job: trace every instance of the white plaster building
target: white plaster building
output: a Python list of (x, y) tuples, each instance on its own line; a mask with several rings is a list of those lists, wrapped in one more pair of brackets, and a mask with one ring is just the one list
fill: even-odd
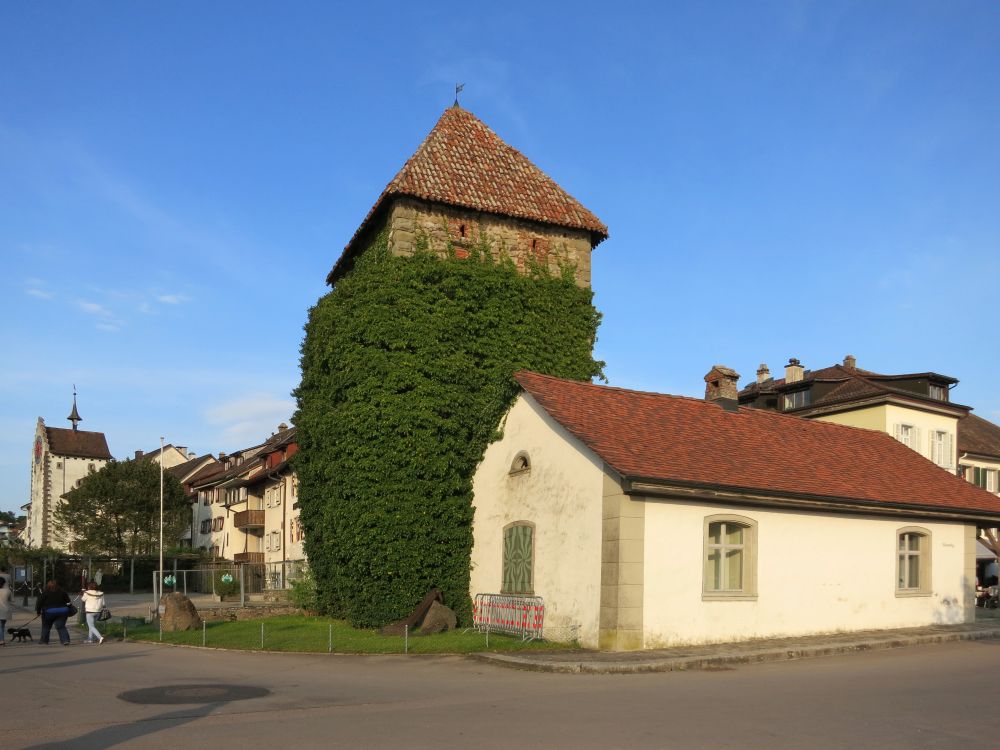
[(78, 413), (74, 393), (73, 409), (68, 419), (73, 424), (72, 429), (48, 427), (40, 416), (37, 421), (33, 445), (31, 469), (31, 500), (23, 509), (28, 513), (24, 540), (27, 547), (50, 547), (71, 552), (72, 537), (56, 523), (54, 515), (63, 495), (78, 486), (89, 473), (98, 471), (112, 459), (104, 433), (78, 430), (78, 423), (82, 420)]
[(737, 407), (735, 373), (719, 366), (706, 377), (708, 401), (624, 390), (521, 372), (516, 377), (524, 390), (501, 423), (502, 437), (488, 448), (474, 478), (474, 537), (470, 593), (532, 594), (544, 598), (547, 628), (556, 633), (574, 632), (583, 646), (622, 650), (767, 637), (963, 622), (973, 618), (977, 526), (1000, 522), (1000, 499), (941, 468), (884, 433)]

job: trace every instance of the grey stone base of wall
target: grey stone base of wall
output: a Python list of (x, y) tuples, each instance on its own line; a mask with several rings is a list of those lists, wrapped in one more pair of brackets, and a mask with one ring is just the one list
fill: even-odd
[(474, 654), (472, 658), (500, 666), (537, 671), (568, 673), (621, 674), (697, 670), (722, 670), (742, 665), (828, 656), (857, 652), (968, 640), (1000, 639), (1000, 618), (959, 625), (945, 625), (895, 630), (864, 631), (792, 638), (763, 639), (723, 644), (715, 644), (630, 652), (568, 651)]

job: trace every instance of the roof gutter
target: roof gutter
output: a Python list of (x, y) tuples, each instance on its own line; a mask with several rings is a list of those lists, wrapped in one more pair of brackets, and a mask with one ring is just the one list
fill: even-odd
[(870, 500), (777, 491), (763, 492), (748, 488), (727, 488), (699, 483), (674, 481), (667, 482), (653, 478), (623, 477), (622, 484), (624, 493), (628, 495), (644, 495), (674, 499), (730, 503), (734, 504), (803, 509), (822, 509), (831, 511), (896, 516), (904, 515), (996, 525), (1000, 520), (1000, 506), (996, 512), (975, 510), (930, 508), (920, 505), (874, 501)]

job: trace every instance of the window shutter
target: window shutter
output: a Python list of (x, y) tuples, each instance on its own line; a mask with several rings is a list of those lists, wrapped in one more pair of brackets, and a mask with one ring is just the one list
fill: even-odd
[(912, 429), (912, 442), (911, 446), (914, 450), (922, 455), (920, 439), (921, 435), (920, 431), (918, 427), (914, 426)]
[(901, 442), (901, 426), (898, 422), (893, 427), (893, 434), (896, 440)]
[(502, 591), (506, 593), (524, 593), (532, 591), (532, 527), (525, 525), (518, 525), (506, 529), (504, 535), (504, 557)]
[(953, 468), (953, 463), (952, 459), (953, 453), (953, 436), (950, 432), (945, 435), (944, 446), (945, 453), (943, 465), (949, 468)]

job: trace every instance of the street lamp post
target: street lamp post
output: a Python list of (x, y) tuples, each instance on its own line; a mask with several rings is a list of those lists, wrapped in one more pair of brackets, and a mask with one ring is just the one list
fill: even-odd
[(163, 463), (164, 437), (160, 436), (160, 452), (159, 456), (160, 472), (160, 493), (159, 516), (159, 568), (157, 576), (157, 588), (160, 594), (157, 604), (157, 613), (159, 618), (160, 609), (162, 597), (162, 584), (164, 564), (163, 549), (163, 513), (164, 503), (163, 470)]

